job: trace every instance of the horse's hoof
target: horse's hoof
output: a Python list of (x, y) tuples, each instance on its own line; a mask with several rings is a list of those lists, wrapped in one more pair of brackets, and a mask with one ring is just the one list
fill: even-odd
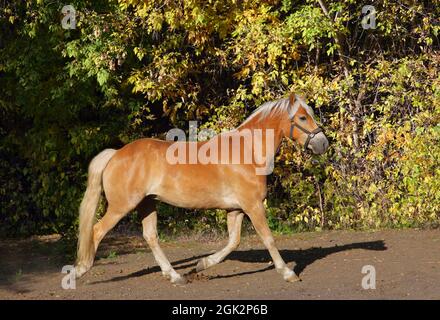
[(166, 279), (169, 280), (171, 279), (171, 277), (170, 273), (162, 272), (162, 276)]
[(199, 260), (196, 267), (196, 272), (199, 272), (204, 270), (208, 267), (207, 266), (205, 258), (203, 258)]
[(184, 285), (188, 283), (187, 279), (183, 276), (179, 276), (179, 277), (172, 279), (171, 282), (172, 283), (176, 285)]
[(75, 276), (77, 279), (83, 276), (90, 268), (88, 268), (82, 264), (79, 264), (75, 266)]
[(284, 278), (287, 282), (293, 283), (294, 282), (301, 281), (301, 279), (294, 273), (292, 273), (292, 274)]

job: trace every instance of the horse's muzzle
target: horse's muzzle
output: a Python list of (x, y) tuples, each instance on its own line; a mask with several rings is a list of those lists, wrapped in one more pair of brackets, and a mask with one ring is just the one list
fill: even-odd
[(329, 143), (326, 137), (323, 132), (320, 132), (317, 134), (309, 141), (308, 148), (311, 149), (314, 154), (322, 154), (328, 149), (329, 145)]

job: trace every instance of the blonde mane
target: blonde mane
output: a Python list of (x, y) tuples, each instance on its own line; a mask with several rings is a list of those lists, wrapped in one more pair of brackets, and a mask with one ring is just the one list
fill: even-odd
[(306, 104), (304, 100), (300, 97), (295, 94), (295, 102), (292, 107), (290, 103), (290, 98), (282, 98), (274, 101), (270, 101), (263, 104), (252, 112), (250, 116), (242, 123), (242, 125), (246, 124), (252, 120), (262, 121), (269, 116), (278, 116), (283, 113), (287, 112), (292, 119), (298, 110), (300, 104), (313, 119), (313, 111), (311, 107)]

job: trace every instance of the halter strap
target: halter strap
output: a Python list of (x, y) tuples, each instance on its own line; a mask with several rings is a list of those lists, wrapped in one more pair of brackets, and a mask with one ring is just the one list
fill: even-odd
[(312, 131), (311, 132), (293, 121), (291, 121), (290, 134), (290, 139), (293, 140), (293, 131), (295, 127), (296, 127), (302, 131), (307, 134), (307, 138), (305, 143), (304, 145), (304, 149), (307, 150), (308, 145), (310, 141), (310, 140), (314, 138), (317, 133), (324, 131), (319, 127), (318, 127)]

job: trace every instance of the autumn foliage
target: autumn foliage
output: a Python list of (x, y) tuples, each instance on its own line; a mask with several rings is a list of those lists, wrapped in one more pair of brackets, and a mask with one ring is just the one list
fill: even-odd
[[(263, 102), (285, 96), (292, 91), (305, 95), (330, 139), (331, 146), (327, 154), (317, 157), (305, 154), (289, 141), (283, 144), (277, 159), (266, 204), (271, 227), (280, 232), (342, 228), (372, 228), (438, 225), (440, 218), (440, 1), (387, 0), (374, 2), (376, 25), (372, 30), (362, 28), (364, 1), (223, 0), (113, 1), (70, 1), (76, 10), (77, 22), (75, 30), (62, 29), (62, 4), (55, 1), (33, 0), (13, 0), (0, 3), (0, 196), (1, 202), (0, 229), (3, 234), (66, 233), (76, 230), (78, 206), (85, 188), (87, 166), (92, 157), (107, 146), (116, 148), (141, 137), (163, 137), (172, 126), (188, 130), (188, 120), (198, 120), (201, 128), (211, 128), (219, 131), (234, 128)], [(161, 206), (162, 230), (178, 230), (183, 226), (203, 230), (225, 226), (225, 213), (221, 211), (193, 212)]]

